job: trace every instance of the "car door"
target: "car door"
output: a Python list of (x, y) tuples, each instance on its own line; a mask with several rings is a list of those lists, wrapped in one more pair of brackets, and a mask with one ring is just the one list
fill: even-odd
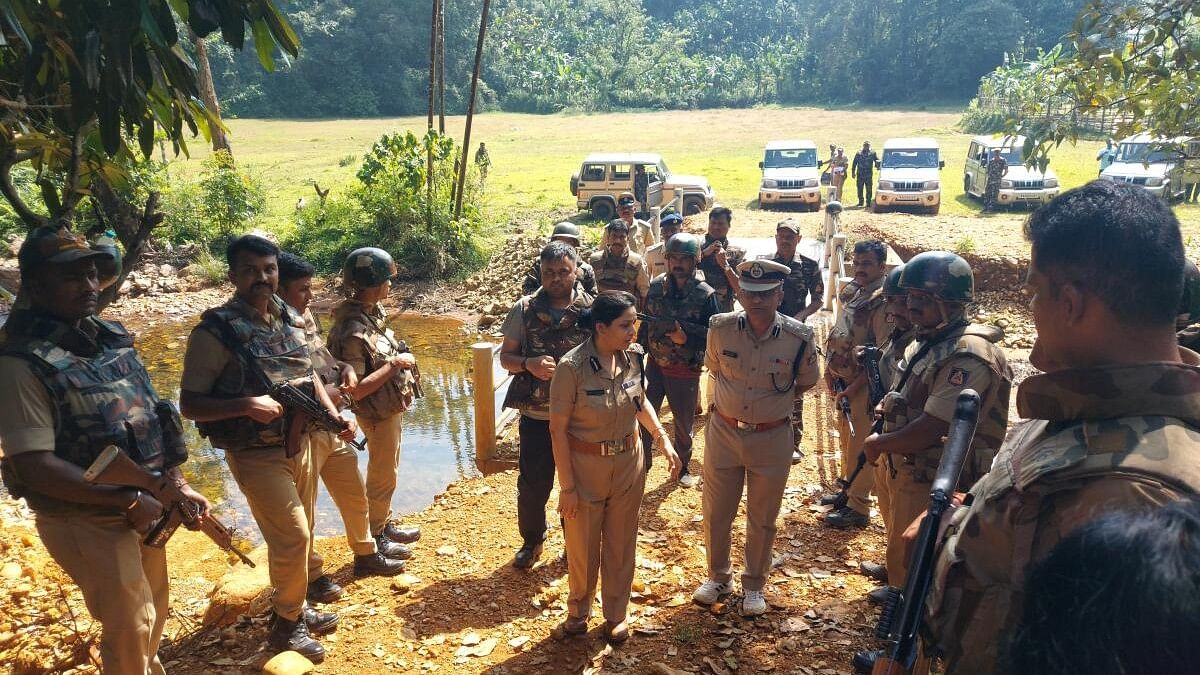
[(605, 186), (607, 166), (603, 163), (585, 163), (581, 171), (579, 181), (577, 185), (578, 189), (578, 199), (582, 202), (587, 202), (598, 190), (602, 191)]
[(611, 193), (615, 200), (621, 192), (627, 191), (634, 192), (633, 179), (633, 173), (632, 164), (628, 163), (612, 163), (609, 168), (608, 183), (607, 188)]
[(985, 175), (982, 170), (982, 164), (979, 159), (982, 148), (979, 143), (973, 142), (969, 144), (968, 153), (965, 163), (965, 171), (964, 190), (968, 195), (977, 194), (982, 192), (981, 186), (983, 185), (985, 179)]
[(648, 176), (647, 196), (647, 209), (654, 206), (658, 206), (662, 205), (663, 195), (664, 177), (659, 174), (657, 165), (653, 164), (644, 164)]

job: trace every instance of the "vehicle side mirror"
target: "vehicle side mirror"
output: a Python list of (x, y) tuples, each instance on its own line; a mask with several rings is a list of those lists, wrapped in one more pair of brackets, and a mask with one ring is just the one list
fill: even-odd
[(875, 160), (873, 163), (876, 168), (880, 168), (881, 164), (882, 163), (878, 160)]
[(758, 161), (758, 167), (760, 170), (764, 168), (764, 162), (760, 161), (759, 163)]
[(939, 167), (940, 169), (945, 167), (945, 162), (946, 161), (942, 160), (940, 161), (939, 162)]

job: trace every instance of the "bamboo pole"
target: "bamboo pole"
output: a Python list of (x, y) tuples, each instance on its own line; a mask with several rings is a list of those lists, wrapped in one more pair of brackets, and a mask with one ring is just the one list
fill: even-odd
[(438, 0), (438, 68), (437, 73), (438, 95), (438, 125), (439, 133), (445, 135), (445, 15), (445, 0)]
[[(440, 0), (432, 0), (430, 51), (427, 117), (427, 129), (432, 132), (434, 116), (437, 62), (436, 58), (438, 18)], [(427, 156), (426, 188), (427, 194), (426, 212), (427, 220), (427, 231), (432, 232), (433, 224), (432, 204), (433, 200), (433, 146), (426, 134)]]
[(476, 461), (486, 461), (491, 459), (496, 449), (495, 387), (493, 373), (493, 362), (494, 344), (487, 342), (480, 342), (472, 345), (472, 390), (474, 402), (474, 421), (476, 456)]
[(490, 7), (490, 0), (483, 0), (478, 38), (467, 108), (462, 153), (459, 163), (455, 199), (454, 217), (457, 221), (461, 217), (463, 197), (466, 176), (474, 109), (476, 100), (477, 88), (481, 65), (488, 15)]

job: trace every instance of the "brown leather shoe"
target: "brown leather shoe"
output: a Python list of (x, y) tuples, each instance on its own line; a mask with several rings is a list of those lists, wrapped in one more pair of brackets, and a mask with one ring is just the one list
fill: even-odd
[(616, 644), (623, 644), (629, 637), (629, 633), (627, 625), (625, 621), (614, 623), (610, 621), (606, 621), (605, 634), (606, 639), (611, 643)]
[(588, 622), (586, 618), (568, 616), (559, 626), (559, 628), (565, 636), (576, 636), (586, 634), (588, 630)]

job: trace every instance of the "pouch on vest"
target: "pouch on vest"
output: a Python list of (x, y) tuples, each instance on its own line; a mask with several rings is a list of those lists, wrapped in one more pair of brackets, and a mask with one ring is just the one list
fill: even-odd
[(880, 403), (882, 414), (884, 433), (900, 430), (910, 422), (910, 413), (907, 401), (899, 392), (888, 392)]

